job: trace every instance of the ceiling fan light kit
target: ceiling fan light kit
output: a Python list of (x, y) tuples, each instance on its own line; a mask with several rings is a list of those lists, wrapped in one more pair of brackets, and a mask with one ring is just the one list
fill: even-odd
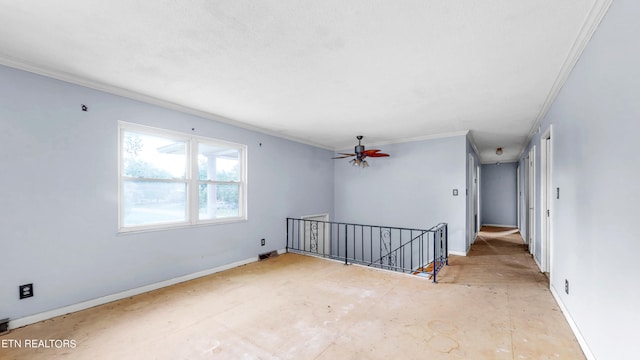
[(351, 164), (353, 165), (351, 166), (359, 166), (365, 168), (369, 166), (369, 165), (366, 160), (354, 159), (353, 159), (348, 162)]
[(348, 162), (353, 165), (351, 166), (356, 166), (360, 167), (365, 168), (369, 166), (368, 162), (364, 159), (367, 157), (389, 157), (390, 154), (382, 153), (377, 149), (365, 150), (365, 146), (360, 143), (363, 138), (362, 134), (356, 137), (358, 140), (358, 144), (354, 148), (354, 154), (339, 153), (340, 156), (335, 157), (332, 159), (339, 159), (351, 157), (356, 156)]

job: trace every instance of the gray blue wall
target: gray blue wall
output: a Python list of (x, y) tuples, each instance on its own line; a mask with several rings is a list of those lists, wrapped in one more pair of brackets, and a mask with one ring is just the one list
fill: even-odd
[[(552, 253), (551, 288), (585, 342), (588, 354), (599, 360), (637, 358), (637, 329), (640, 322), (640, 282), (637, 278), (640, 271), (640, 238), (636, 229), (640, 199), (638, 147), (636, 138), (640, 132), (640, 31), (640, 2), (633, 0), (615, 0), (541, 125), (541, 133), (552, 125), (552, 186), (560, 188), (560, 198), (552, 201), (553, 240)], [(538, 132), (530, 145), (536, 145), (538, 174), (540, 163), (539, 155), (540, 141)], [(538, 246), (540, 241), (540, 222), (536, 221), (536, 229)], [(564, 290), (565, 278), (570, 282), (570, 291), (567, 295)], [(538, 178), (537, 187), (539, 194), (540, 186)]]
[(513, 163), (489, 164), (483, 164), (481, 167), (481, 192), (482, 196), (481, 211), (481, 223), (487, 225), (517, 226), (517, 172), (518, 162)]
[[(333, 152), (151, 105), (18, 70), (0, 66), (0, 202), (0, 317), (19, 318), (252, 258), (263, 252), (285, 248), (285, 218), (308, 214), (333, 212)], [(117, 148), (117, 124), (119, 120), (190, 133), (194, 127), (196, 134), (248, 145), (248, 221), (235, 223), (125, 234), (117, 234), (118, 195)], [(34, 282), (35, 297), (18, 301), (18, 285)], [(88, 106), (89, 112), (79, 111), (82, 103)], [(267, 246), (259, 246), (260, 238), (266, 238)]]
[[(465, 135), (452, 137), (387, 145), (377, 147), (392, 155), (390, 158), (380, 158), (368, 159), (371, 166), (365, 169), (351, 166), (347, 160), (335, 160), (335, 219), (346, 222), (427, 229), (441, 222), (447, 222), (449, 226), (449, 249), (458, 253), (466, 253), (466, 195), (466, 174), (467, 140)], [(453, 189), (458, 189), (459, 196), (452, 196)]]

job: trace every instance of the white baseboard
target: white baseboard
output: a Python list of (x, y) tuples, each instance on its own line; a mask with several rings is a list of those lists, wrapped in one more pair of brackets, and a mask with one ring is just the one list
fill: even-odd
[[(9, 321), (8, 328), (10, 330), (53, 318), (59, 316), (79, 311), (100, 305), (159, 289), (219, 272), (258, 261), (258, 256), (251, 258), (209, 269), (186, 275), (133, 289), (128, 290), (75, 304), (63, 307)], [(279, 249), (278, 254), (286, 253), (286, 249)]]
[(531, 254), (533, 259), (535, 263), (538, 267), (540, 271), (541, 272), (545, 272), (542, 270), (542, 266), (538, 260), (535, 256), (534, 254)]
[(467, 256), (467, 252), (463, 252), (459, 251), (450, 250), (448, 251), (449, 255), (463, 256)]
[(556, 302), (559, 306), (562, 312), (577, 340), (585, 356), (589, 360), (596, 360), (588, 345), (586, 341), (580, 332), (576, 324), (570, 315), (560, 298), (554, 287), (551, 284), (550, 290)]

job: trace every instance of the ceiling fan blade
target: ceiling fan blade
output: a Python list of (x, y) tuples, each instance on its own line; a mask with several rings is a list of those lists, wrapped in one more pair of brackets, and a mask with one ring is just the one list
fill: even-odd
[(354, 156), (357, 156), (354, 154), (341, 154), (342, 156), (333, 157), (332, 159), (339, 159), (346, 158)]
[(366, 150), (363, 152), (366, 156), (373, 157), (388, 157), (389, 155), (390, 154), (381, 153), (379, 149), (369, 149), (371, 150)]
[(364, 150), (363, 153), (367, 155), (371, 155), (375, 153), (382, 151), (378, 149), (370, 149), (368, 150)]

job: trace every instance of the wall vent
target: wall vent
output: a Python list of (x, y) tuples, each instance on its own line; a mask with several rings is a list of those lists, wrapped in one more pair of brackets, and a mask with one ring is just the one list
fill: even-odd
[(8, 329), (9, 319), (7, 318), (3, 319), (0, 319), (0, 335), (5, 334), (3, 333), (8, 332)]
[(278, 255), (277, 251), (270, 251), (272, 252), (262, 253), (264, 254), (259, 254), (259, 260), (261, 261), (270, 258), (278, 256)]

